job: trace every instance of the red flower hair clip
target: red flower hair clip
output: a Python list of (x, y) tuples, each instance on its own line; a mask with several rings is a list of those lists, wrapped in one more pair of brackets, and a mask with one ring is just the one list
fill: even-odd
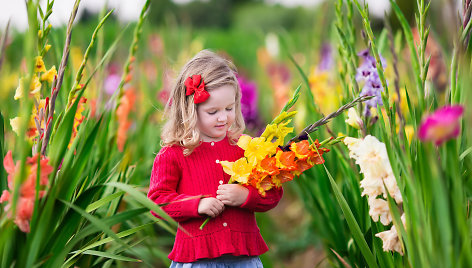
[(194, 94), (194, 103), (196, 104), (201, 103), (205, 101), (209, 98), (210, 94), (204, 89), (205, 85), (203, 80), (200, 75), (194, 75), (190, 77), (189, 77), (185, 80), (186, 92), (186, 96), (188, 96)]

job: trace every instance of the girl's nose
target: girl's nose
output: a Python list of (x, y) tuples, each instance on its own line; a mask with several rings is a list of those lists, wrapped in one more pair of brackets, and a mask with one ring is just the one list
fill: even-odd
[(227, 115), (226, 114), (222, 114), (218, 117), (218, 121), (222, 121), (220, 122), (226, 121), (227, 117)]

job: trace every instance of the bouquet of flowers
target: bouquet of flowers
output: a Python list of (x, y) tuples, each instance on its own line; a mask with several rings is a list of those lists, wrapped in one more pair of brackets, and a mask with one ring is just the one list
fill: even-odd
[(280, 187), (283, 183), (293, 180), (294, 176), (299, 176), (301, 173), (315, 165), (325, 163), (322, 154), (330, 150), (325, 148), (320, 148), (320, 144), (317, 139), (311, 144), (306, 140), (302, 140), (298, 142), (292, 142), (287, 146), (283, 146), (285, 136), (293, 131), (293, 127), (287, 127), (296, 111), (288, 113), (283, 112), (275, 118), (273, 123), (268, 125), (263, 133), (260, 137), (253, 138), (246, 135), (241, 136), (237, 144), (240, 147), (245, 150), (243, 157), (234, 162), (222, 161), (220, 163), (227, 174), (231, 175), (230, 183), (236, 182), (243, 185), (250, 185), (257, 189), (262, 196), (265, 196), (265, 192), (274, 187)]
[[(327, 123), (331, 119), (337, 116), (346, 110), (354, 106), (357, 102), (361, 102), (373, 98), (369, 96), (360, 97), (341, 107), (335, 112), (310, 125), (284, 145), (284, 140), (287, 135), (293, 132), (293, 127), (288, 127), (292, 117), (298, 112), (295, 111), (287, 112), (296, 102), (300, 94), (300, 87), (298, 87), (295, 92), (293, 97), (289, 100), (280, 113), (265, 129), (261, 136), (253, 138), (247, 135), (242, 135), (236, 144), (245, 151), (244, 156), (234, 162), (224, 161), (219, 161), (225, 172), (231, 176), (229, 183), (238, 183), (242, 185), (250, 185), (257, 189), (260, 195), (265, 196), (265, 192), (275, 187), (280, 187), (283, 183), (293, 180), (295, 176), (299, 176), (305, 171), (316, 165), (324, 163), (323, 154), (331, 150), (320, 147), (326, 144), (332, 145), (340, 141), (342, 137), (328, 139), (319, 143), (317, 139), (313, 141), (308, 133), (314, 132), (318, 127)], [(200, 227), (201, 230), (210, 219), (208, 217)]]

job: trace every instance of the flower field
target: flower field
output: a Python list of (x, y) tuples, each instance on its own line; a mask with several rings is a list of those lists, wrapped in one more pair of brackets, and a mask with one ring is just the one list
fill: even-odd
[[(238, 69), (246, 131), (238, 143), (245, 151), (245, 157), (233, 163), (222, 160), (223, 167), (235, 182), (254, 186), (262, 195), (272, 187), (284, 186), (284, 198), (274, 210), (257, 215), (258, 225), (271, 250), (260, 257), (265, 267), (472, 267), (472, 223), (470, 209), (472, 193), (472, 54), (471, 29), (472, 1), (463, 0), (451, 5), (439, 1), (389, 1), (390, 8), (383, 18), (374, 16), (362, 0), (325, 1), (311, 8), (292, 8), (255, 1), (199, 1), (180, 5), (146, 0), (137, 21), (129, 23), (118, 22), (113, 11), (105, 7), (100, 13), (78, 18), (77, 11), (83, 2), (75, 0), (67, 25), (52, 27), (49, 18), (55, 11), (54, 0), (41, 1), (27, 0), (28, 29), (22, 33), (8, 26), (0, 30), (0, 156), (3, 164), (0, 170), (0, 267), (169, 267), (167, 255), (171, 249), (177, 224), (156, 205), (146, 197), (153, 160), (160, 149), (160, 131), (163, 124), (163, 113), (173, 81), (182, 65), (202, 49), (209, 49), (232, 60)], [(204, 20), (199, 12), (211, 6), (215, 10), (230, 10), (226, 17)], [(153, 217), (151, 209), (166, 220)]]

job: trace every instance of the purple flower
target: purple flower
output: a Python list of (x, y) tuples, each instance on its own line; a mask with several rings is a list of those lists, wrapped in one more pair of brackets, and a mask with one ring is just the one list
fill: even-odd
[(253, 82), (246, 79), (245, 77), (238, 75), (237, 77), (241, 90), (242, 97), (241, 98), (241, 109), (246, 125), (250, 129), (256, 129), (260, 124), (259, 116), (257, 108), (258, 97), (257, 90), (257, 85)]
[(459, 119), (462, 115), (464, 111), (464, 107), (460, 105), (455, 105), (453, 106), (445, 106), (436, 110), (436, 111), (424, 119), (421, 124), (418, 133), (419, 139), (423, 141), (432, 141), (438, 146), (444, 142), (452, 138), (456, 138), (460, 133), (460, 124)]
[[(376, 67), (376, 62), (374, 57), (369, 54), (369, 50), (364, 50), (360, 52), (357, 55), (363, 58), (363, 62), (357, 70), (356, 76), (356, 80), (359, 82), (363, 81), (364, 85), (361, 91), (360, 95), (363, 96), (368, 95), (375, 97), (365, 102), (364, 116), (370, 116), (370, 107), (377, 107), (377, 105), (383, 105), (381, 94), (383, 89)], [(383, 69), (386, 67), (386, 60), (380, 55), (380, 57)]]
[(329, 43), (324, 43), (322, 46), (320, 54), (320, 61), (318, 66), (318, 70), (321, 71), (325, 71), (329, 70), (333, 66), (332, 47)]

